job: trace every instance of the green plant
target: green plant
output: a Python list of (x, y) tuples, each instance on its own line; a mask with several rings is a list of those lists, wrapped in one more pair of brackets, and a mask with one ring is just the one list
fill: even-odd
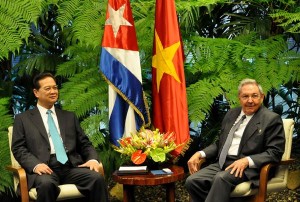
[(287, 32), (294, 33), (300, 33), (300, 10), (298, 7), (297, 11), (293, 12), (288, 12), (284, 10), (278, 10), (274, 13), (270, 15), (271, 17), (275, 19), (275, 22), (279, 23), (279, 26), (281, 26), (285, 28)]
[(187, 68), (193, 73), (198, 73), (202, 76), (198, 81), (190, 85), (187, 89), (189, 107), (194, 111), (190, 111), (189, 118), (193, 121), (200, 121), (204, 120), (215, 98), (222, 94), (231, 107), (238, 105), (237, 98), (237, 87), (240, 80), (248, 77), (253, 78), (259, 81), (266, 92), (273, 88), (277, 89), (283, 83), (287, 82), (293, 78), (286, 75), (292, 75), (297, 78), (298, 72), (294, 71), (299, 65), (293, 62), (299, 61), (299, 58), (289, 57), (294, 55), (294, 51), (288, 51), (286, 43), (281, 36), (273, 37), (265, 40), (261, 40), (254, 34), (250, 35), (237, 37), (235, 40), (219, 39), (206, 39), (198, 37), (194, 39), (194, 43), (191, 47), (192, 49), (192, 66)]
[(123, 157), (126, 159), (130, 159), (133, 163), (138, 165), (144, 163), (146, 159), (154, 160), (152, 161), (156, 162), (164, 162), (168, 160), (172, 156), (170, 152), (177, 148), (177, 147), (181, 145), (176, 145), (175, 140), (175, 135), (171, 132), (163, 134), (157, 129), (153, 131), (148, 129), (141, 129), (139, 132), (133, 133), (118, 140), (121, 146), (114, 148), (117, 152), (121, 153), (121, 157)]
[(108, 133), (106, 132), (102, 133), (107, 135), (104, 135), (105, 143), (98, 146), (99, 157), (101, 161), (103, 163), (105, 174), (106, 179), (110, 179), (112, 177), (111, 174), (124, 163), (124, 159), (120, 158), (120, 154), (114, 150), (112, 146), (111, 145)]
[[(12, 175), (8, 172), (6, 171), (5, 167), (10, 164), (10, 151), (8, 139), (8, 127), (12, 125), (13, 121), (13, 117), (9, 114), (8, 107), (10, 99), (8, 98), (0, 98), (0, 118), (1, 116), (0, 123), (0, 144), (1, 148), (0, 153), (1, 162), (0, 171), (1, 172), (0, 179), (0, 192), (5, 191), (6, 186), (7, 187), (11, 187), (12, 185)], [(13, 190), (11, 189), (7, 189), (11, 191)]]
[(0, 59), (7, 58), (10, 52), (20, 51), (20, 46), (24, 43), (23, 39), (27, 42), (27, 40), (30, 35), (30, 23), (35, 23), (43, 8), (43, 1), (37, 0), (18, 0), (14, 1), (6, 0), (2, 0), (0, 3), (0, 41), (1, 45), (0, 52)]

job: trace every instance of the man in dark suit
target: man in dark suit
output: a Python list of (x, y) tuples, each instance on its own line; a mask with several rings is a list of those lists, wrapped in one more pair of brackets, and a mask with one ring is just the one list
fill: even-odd
[[(37, 107), (20, 114), (16, 115), (13, 129), (12, 146), (12, 151), (16, 159), (19, 163), (26, 171), (28, 183), (28, 188), (36, 187), (37, 193), (37, 201), (44, 202), (56, 201), (60, 191), (58, 187), (59, 184), (75, 184), (80, 192), (87, 197), (89, 202), (103, 202), (108, 201), (108, 197), (107, 188), (103, 176), (98, 173), (100, 167), (98, 155), (88, 138), (84, 133), (74, 113), (58, 109), (54, 107), (54, 103), (56, 103), (58, 98), (58, 88), (54, 76), (49, 73), (43, 73), (36, 76), (33, 81), (34, 88), (33, 91), (37, 99)], [(65, 157), (65, 161), (58, 160), (56, 150), (59, 150), (53, 140), (54, 138), (50, 128), (54, 128), (48, 125), (49, 111), (54, 121), (57, 135), (60, 142)]]
[[(264, 164), (272, 162), (279, 162), (284, 151), (285, 141), (283, 125), (281, 117), (262, 106), (264, 95), (262, 88), (254, 79), (245, 79), (241, 81), (238, 90), (238, 97), (241, 105), (242, 106), (228, 111), (223, 120), (219, 137), (219, 140), (201, 151), (196, 152), (188, 161), (188, 167), (191, 175), (186, 180), (185, 185), (193, 201), (222, 202), (229, 201), (231, 192), (237, 184), (250, 180), (254, 186), (259, 186), (259, 175), (260, 169)], [(202, 158), (212, 159), (215, 162), (200, 170), (199, 169), (199, 160)], [(228, 149), (226, 150), (224, 145), (228, 145)]]

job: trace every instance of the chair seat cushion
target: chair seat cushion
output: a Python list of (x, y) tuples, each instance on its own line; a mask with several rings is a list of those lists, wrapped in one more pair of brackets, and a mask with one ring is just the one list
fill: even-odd
[[(60, 189), (61, 190), (59, 195), (57, 201), (71, 199), (84, 197), (79, 191), (76, 186), (77, 185), (71, 184), (62, 184), (64, 185), (59, 185)], [(30, 189), (29, 194), (30, 199), (36, 200), (37, 196), (37, 193), (35, 188), (31, 188), (33, 189)]]
[(270, 192), (274, 192), (282, 190), (286, 188), (287, 183), (288, 182), (280, 177), (278, 178), (279, 177), (275, 177), (273, 178), (268, 182), (267, 187), (267, 191)]
[(251, 185), (251, 182), (249, 181), (245, 182), (244, 182), (237, 185), (233, 191), (232, 191), (230, 196), (233, 197), (249, 196), (252, 195), (256, 194), (258, 190), (256, 189), (250, 189)]
[[(249, 181), (245, 182), (244, 182), (237, 185), (233, 191), (232, 191), (230, 196), (233, 197), (250, 196), (255, 194), (259, 191), (258, 190), (257, 188), (251, 189), (251, 182)], [(284, 189), (286, 186), (286, 182), (280, 177), (275, 177), (270, 180), (269, 180), (267, 185), (268, 189), (268, 192), (276, 191)]]

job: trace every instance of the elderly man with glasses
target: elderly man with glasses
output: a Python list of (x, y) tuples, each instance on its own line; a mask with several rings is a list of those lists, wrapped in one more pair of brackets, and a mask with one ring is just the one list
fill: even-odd
[[(216, 142), (200, 151), (196, 152), (188, 161), (188, 167), (191, 175), (186, 180), (185, 185), (191, 197), (192, 201), (221, 202), (225, 202), (230, 200), (230, 194), (236, 185), (242, 182), (250, 180), (254, 186), (259, 186), (259, 173), (260, 169), (264, 164), (274, 162), (279, 162), (283, 154), (285, 142), (283, 125), (281, 117), (277, 114), (269, 110), (262, 105), (264, 97), (263, 89), (254, 79), (245, 79), (240, 82), (238, 89), (238, 96), (241, 107), (235, 108), (228, 111), (222, 122), (219, 138)], [(199, 162), (201, 158), (206, 158), (212, 160), (212, 163), (199, 171)]]

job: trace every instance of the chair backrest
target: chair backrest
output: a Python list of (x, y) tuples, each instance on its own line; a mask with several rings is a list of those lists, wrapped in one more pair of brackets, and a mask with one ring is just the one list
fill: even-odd
[[(270, 180), (267, 186), (268, 186), (268, 192), (271, 191), (279, 191), (285, 188), (286, 188), (288, 177), (289, 166), (287, 165), (280, 165), (276, 170), (273, 179)], [(292, 119), (283, 119), (283, 123), (285, 134), (285, 141), (286, 139), (285, 145), (285, 149), (284, 153), (282, 157), (282, 160), (287, 160), (289, 159), (291, 155), (292, 141), (294, 125), (294, 120)]]
[[(13, 153), (12, 152), (10, 148), (10, 152), (11, 162), (12, 166), (17, 167), (21, 167), (14, 157)], [(9, 142), (9, 146), (11, 149), (12, 140), (12, 136), (13, 128), (11, 125), (8, 129), (8, 136)]]
[[(14, 156), (11, 150), (12, 138), (13, 127), (11, 125), (8, 129), (8, 134), (9, 146), (10, 150), (11, 164), (14, 167), (21, 167), (14, 157)], [(16, 191), (19, 182), (18, 178), (14, 176), (14, 187)]]
[(291, 154), (292, 141), (294, 125), (294, 120), (292, 119), (283, 119), (283, 123), (285, 134), (285, 141), (286, 139), (285, 145), (285, 149), (284, 153), (282, 157), (282, 160), (286, 160), (290, 158)]

